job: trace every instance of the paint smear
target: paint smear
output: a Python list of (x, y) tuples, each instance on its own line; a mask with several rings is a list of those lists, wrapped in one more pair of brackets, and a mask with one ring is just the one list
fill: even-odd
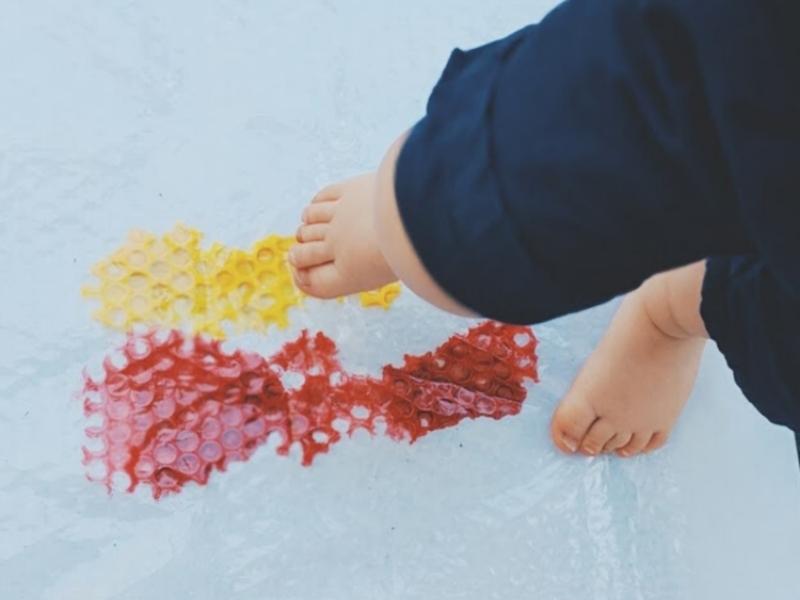
[[(95, 284), (84, 288), (83, 294), (100, 302), (93, 316), (104, 325), (127, 332), (137, 325), (164, 328), (181, 328), (223, 339), (227, 326), (237, 332), (266, 330), (271, 326), (285, 327), (288, 323), (288, 311), (301, 302), (303, 294), (294, 287), (285, 254), (296, 241), (291, 237), (270, 235), (257, 242), (248, 250), (232, 248), (216, 243), (207, 248), (201, 247), (203, 235), (197, 230), (180, 225), (161, 237), (142, 231), (132, 231), (126, 242), (109, 257), (96, 264), (92, 271), (97, 279)], [(400, 292), (400, 284), (394, 283), (378, 290), (361, 293), (361, 305), (388, 308)]]
[(361, 292), (359, 295), (360, 304), (364, 307), (376, 307), (388, 309), (401, 292), (401, 286), (399, 282), (395, 282), (386, 285), (376, 290)]
[[(179, 491), (189, 481), (204, 485), (214, 470), (223, 471), (232, 461), (245, 461), (272, 435), (278, 436), (277, 453), (285, 456), (293, 445), (298, 445), (304, 465), (359, 428), (412, 442), (432, 431), (455, 425), (464, 418), (490, 417), (496, 419), (518, 413), (526, 396), (525, 379), (538, 381), (535, 337), (529, 328), (488, 321), (452, 337), (434, 351), (420, 356), (406, 356), (403, 366), (385, 366), (380, 377), (353, 376), (342, 370), (334, 341), (322, 334), (303, 334), (269, 359), (239, 350), (229, 354), (222, 351), (220, 342), (206, 337), (185, 337), (181, 332), (130, 334), (120, 352), (105, 359), (102, 379), (86, 378), (82, 396), (86, 415), (97, 422), (85, 430), (91, 441), (83, 452), (90, 479), (105, 483), (110, 492), (115, 474), (124, 473), (129, 478), (128, 492), (143, 484), (149, 485), (155, 498)], [(282, 381), (297, 378), (299, 386), (288, 388)]]

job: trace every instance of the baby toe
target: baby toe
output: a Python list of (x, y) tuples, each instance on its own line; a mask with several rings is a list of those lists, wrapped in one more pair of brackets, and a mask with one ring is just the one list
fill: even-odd
[(623, 431), (621, 432), (617, 432), (605, 445), (603, 451), (606, 452), (612, 452), (624, 447), (632, 440), (632, 433), (627, 431)]
[(659, 449), (665, 445), (668, 438), (668, 434), (664, 432), (659, 431), (659, 432), (654, 433), (650, 440), (642, 451), (646, 453), (654, 451)]
[(326, 202), (339, 199), (343, 191), (343, 187), (341, 183), (335, 183), (325, 187), (316, 194), (312, 199), (312, 203)]
[(305, 208), (302, 215), (302, 219), (305, 224), (327, 223), (331, 221), (335, 213), (337, 202), (329, 201), (314, 203)]
[(635, 432), (629, 442), (623, 447), (617, 450), (617, 454), (622, 457), (631, 457), (641, 452), (646, 447), (652, 436), (652, 432)]
[(326, 223), (315, 223), (317, 224), (301, 225), (298, 229), (296, 235), (297, 241), (302, 243), (304, 242), (319, 241), (325, 239), (330, 226)]
[(573, 453), (578, 450), (587, 432), (598, 416), (590, 405), (580, 397), (572, 396), (566, 396), (559, 405), (554, 414), (551, 426), (551, 437), (558, 448), (567, 453)]
[(303, 281), (298, 283), (298, 287), (304, 292), (311, 296), (323, 299), (331, 299), (343, 295), (342, 288), (342, 279), (337, 269), (333, 263), (327, 263), (303, 271)]
[(591, 425), (583, 440), (580, 448), (582, 453), (589, 455), (596, 455), (601, 453), (606, 444), (616, 434), (616, 429), (607, 419), (599, 418)]
[(329, 244), (323, 241), (314, 241), (306, 243), (301, 243), (294, 246), (289, 250), (288, 257), (289, 262), (295, 269), (306, 269), (315, 266), (327, 263), (333, 260), (333, 253)]

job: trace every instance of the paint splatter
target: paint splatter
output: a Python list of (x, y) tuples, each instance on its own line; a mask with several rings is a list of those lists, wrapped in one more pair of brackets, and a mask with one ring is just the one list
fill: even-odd
[[(205, 249), (201, 247), (202, 235), (198, 230), (179, 225), (162, 237), (140, 231), (133, 231), (123, 246), (93, 268), (97, 283), (83, 289), (84, 295), (101, 303), (93, 316), (103, 324), (122, 331), (130, 331), (136, 324), (166, 328), (185, 328), (197, 333), (204, 333), (220, 339), (224, 338), (226, 324), (236, 331), (264, 331), (273, 325), (283, 327), (288, 324), (288, 311), (302, 301), (302, 294), (294, 287), (285, 254), (295, 242), (294, 238), (271, 235), (257, 242), (248, 250), (231, 248), (215, 243)], [(391, 284), (381, 289), (361, 294), (361, 305), (388, 307), (400, 292), (399, 284)]]
[(376, 290), (359, 293), (361, 305), (365, 307), (379, 307), (388, 309), (401, 292), (401, 285), (398, 283), (391, 283)]
[[(100, 415), (102, 423), (87, 428), (87, 434), (100, 447), (84, 449), (84, 462), (91, 466), (101, 465), (104, 473), (89, 476), (110, 487), (114, 473), (126, 473), (130, 492), (142, 483), (150, 486), (155, 497), (180, 490), (189, 480), (204, 485), (214, 470), (224, 471), (231, 462), (247, 460), (273, 433), (281, 438), (276, 452), (285, 456), (294, 443), (300, 447), (303, 466), (360, 427), (374, 434), (383, 429), (392, 439), (413, 441), (435, 430), (453, 426), (463, 419), (485, 416), (497, 419), (518, 413), (526, 396), (524, 380), (537, 380), (536, 340), (529, 328), (486, 322), (461, 335), (455, 335), (434, 351), (420, 356), (406, 356), (403, 367), (385, 366), (380, 378), (348, 375), (340, 367), (335, 343), (320, 332), (312, 337), (306, 332), (269, 359), (239, 350), (227, 355), (217, 341), (203, 337), (188, 338), (179, 332), (131, 334), (118, 356), (104, 360), (104, 376), (99, 381), (86, 377), (83, 393), (86, 416)], [(281, 380), (289, 374), (303, 375), (302, 386), (290, 390)]]

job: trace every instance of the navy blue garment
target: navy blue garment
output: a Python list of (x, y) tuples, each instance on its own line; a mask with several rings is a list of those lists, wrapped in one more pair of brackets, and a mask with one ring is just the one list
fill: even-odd
[(800, 431), (800, 34), (800, 1), (788, 0), (567, 0), (539, 23), (477, 50), (454, 52), (430, 98), (426, 115), (413, 129), (398, 159), (395, 185), (401, 217), (417, 253), (435, 280), (459, 302), (487, 317), (514, 323), (535, 323), (591, 306), (633, 289), (654, 273), (708, 258), (701, 315), (748, 398), (768, 419)]

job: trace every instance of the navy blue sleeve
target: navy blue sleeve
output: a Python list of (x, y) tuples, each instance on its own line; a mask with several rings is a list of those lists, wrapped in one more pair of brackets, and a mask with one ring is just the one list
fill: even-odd
[(800, 303), (784, 291), (772, 271), (761, 258), (754, 256), (716, 257), (707, 260), (707, 273), (704, 281), (701, 311), (706, 327), (724, 355), (739, 386), (760, 412), (772, 422), (800, 430), (800, 332)]
[(698, 59), (694, 54), (694, 36), (672, 2), (570, 0), (537, 24), (500, 41), (469, 52), (455, 51), (429, 101), (427, 114), (413, 129), (398, 159), (395, 185), (400, 212), (413, 245), (431, 274), (454, 298), (483, 315), (505, 321), (527, 323), (538, 322), (595, 304), (636, 287), (648, 275), (716, 253), (750, 250), (739, 223), (739, 213), (714, 123), (709, 117)]
[(413, 128), (398, 159), (395, 186), (401, 218), (418, 255), (435, 280), (458, 301), (482, 315), (507, 322), (535, 323), (585, 308), (632, 289), (657, 272), (710, 257), (702, 314), (748, 397), (771, 419), (799, 429), (800, 373), (796, 340), (800, 339), (800, 109), (800, 38), (795, 31), (800, 19), (800, 1), (773, 0), (567, 0), (543, 20), (504, 39), (469, 52), (455, 51), (429, 101), (426, 116)]
[[(766, 1), (759, 3), (731, 2), (733, 14), (741, 20), (736, 35), (742, 50), (730, 68), (709, 69), (705, 75), (708, 103), (720, 140), (745, 234), (752, 246), (752, 253), (735, 256), (714, 256), (708, 260), (701, 311), (707, 329), (725, 357), (740, 388), (760, 412), (772, 422), (788, 426), (796, 432), (800, 454), (800, 110), (800, 40), (796, 28), (800, 20), (800, 2)], [(705, 39), (702, 51), (708, 63), (725, 64), (732, 57), (721, 45)]]

